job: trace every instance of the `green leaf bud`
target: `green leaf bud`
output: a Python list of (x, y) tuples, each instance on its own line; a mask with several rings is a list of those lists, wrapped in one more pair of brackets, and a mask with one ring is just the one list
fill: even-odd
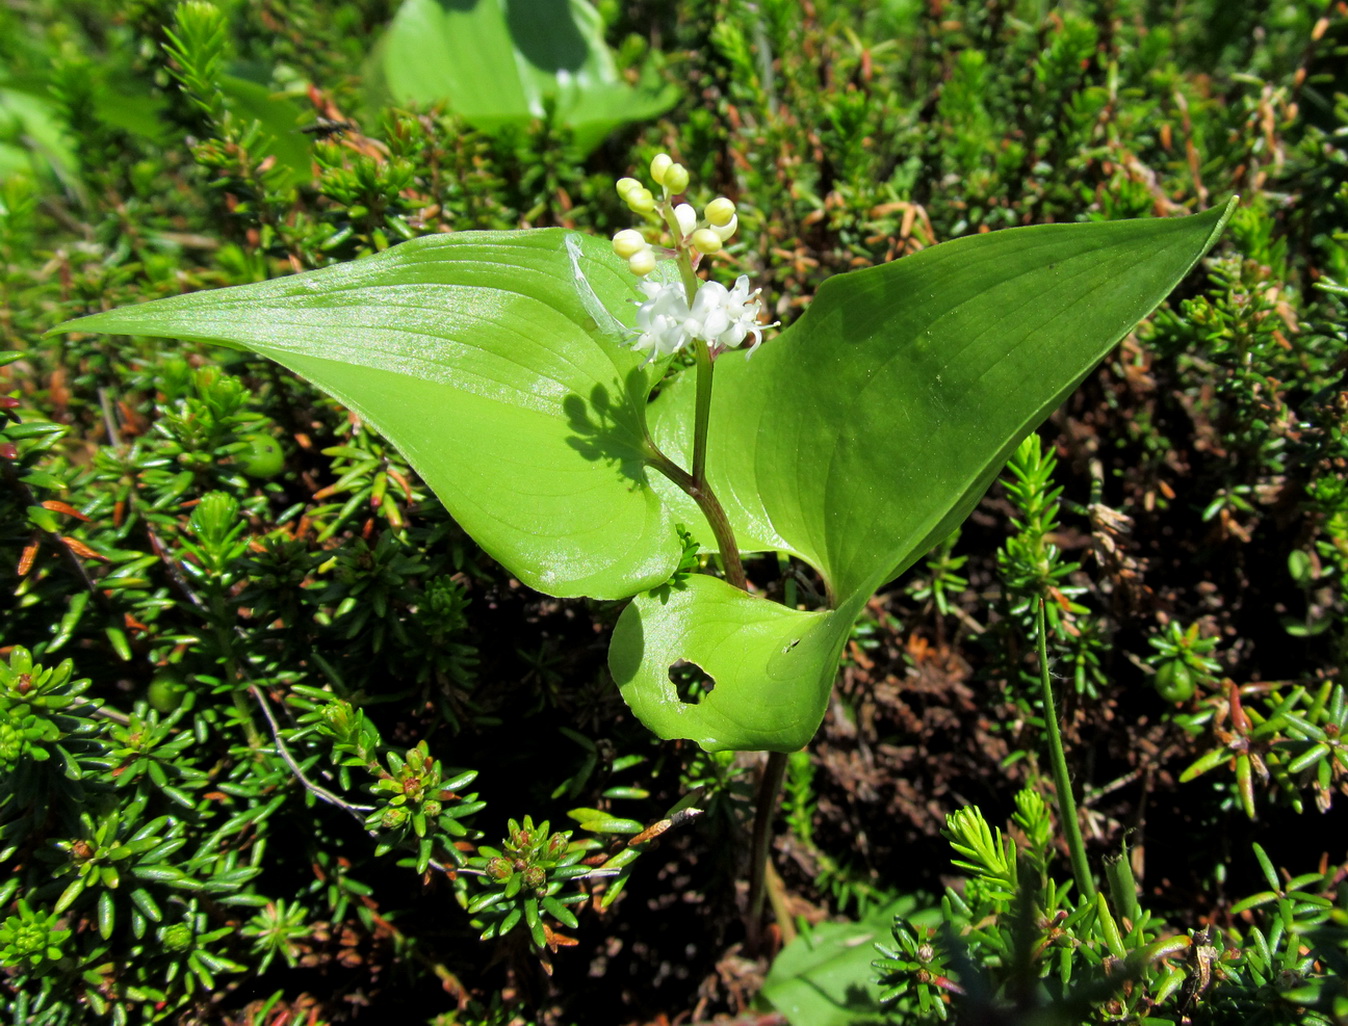
[(194, 937), (191, 927), (184, 923), (176, 923), (161, 930), (161, 937), (164, 948), (172, 952), (178, 952), (186, 950), (192, 946)]
[(566, 834), (559, 832), (551, 835), (548, 841), (546, 854), (549, 859), (556, 859), (565, 853), (569, 845), (569, 839)]

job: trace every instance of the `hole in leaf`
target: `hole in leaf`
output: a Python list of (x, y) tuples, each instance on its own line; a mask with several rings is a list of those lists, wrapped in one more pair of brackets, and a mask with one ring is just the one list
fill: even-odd
[(710, 693), (715, 687), (715, 680), (694, 662), (680, 659), (669, 667), (669, 678), (674, 685), (679, 699), (686, 704), (698, 704), (704, 696)]

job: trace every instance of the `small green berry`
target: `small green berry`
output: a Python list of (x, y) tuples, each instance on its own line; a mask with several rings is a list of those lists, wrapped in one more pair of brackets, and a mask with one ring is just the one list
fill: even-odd
[(284, 451), (277, 440), (267, 435), (253, 434), (243, 437), (240, 441), (247, 446), (235, 454), (234, 461), (246, 475), (255, 478), (273, 478), (284, 469), (285, 462)]
[(1159, 666), (1153, 683), (1162, 698), (1172, 702), (1181, 702), (1190, 699), (1195, 691), (1195, 680), (1192, 671), (1181, 660), (1170, 660)]
[(162, 714), (168, 714), (178, 709), (184, 700), (187, 690), (187, 686), (179, 675), (171, 670), (165, 669), (156, 673), (148, 687), (146, 697), (152, 707)]

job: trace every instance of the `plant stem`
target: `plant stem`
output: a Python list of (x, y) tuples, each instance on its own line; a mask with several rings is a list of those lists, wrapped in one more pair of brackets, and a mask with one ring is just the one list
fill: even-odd
[(1043, 709), (1060, 820), (1068, 845), (1075, 879), (1079, 891), (1087, 900), (1095, 901), (1096, 890), (1087, 861), (1054, 703), (1047, 655), (1045, 599), (1041, 596), (1037, 608), (1036, 623), (1038, 651), (1040, 666)]
[(695, 485), (701, 489), (706, 489), (706, 455), (714, 366), (709, 347), (705, 341), (698, 340), (695, 347), (696, 369), (696, 402), (692, 475)]
[[(692, 473), (686, 472), (650, 443), (655, 467), (694, 499), (706, 518), (716, 540), (727, 582), (737, 588), (748, 591), (747, 582), (730, 522), (707, 480), (706, 465), (714, 366), (709, 344), (699, 339), (695, 344), (696, 384)], [(748, 949), (755, 953), (760, 945), (762, 911), (770, 850), (772, 820), (787, 765), (787, 755), (771, 751), (764, 767), (758, 791), (750, 854), (749, 914), (746, 928)], [(688, 305), (692, 307), (700, 283), (687, 251), (679, 253), (678, 262)], [(680, 234), (672, 209), (666, 204), (665, 217), (676, 239)]]
[(716, 540), (723, 564), (727, 582), (736, 587), (747, 592), (747, 581), (731, 525), (728, 518), (710, 486), (704, 481), (700, 486), (691, 474), (681, 468), (651, 443), (651, 465), (693, 498), (706, 518)]
[(788, 760), (788, 754), (770, 751), (760, 779), (757, 795), (750, 855), (750, 873), (746, 947), (750, 954), (757, 954), (761, 941), (761, 923), (771, 839), (771, 827)]

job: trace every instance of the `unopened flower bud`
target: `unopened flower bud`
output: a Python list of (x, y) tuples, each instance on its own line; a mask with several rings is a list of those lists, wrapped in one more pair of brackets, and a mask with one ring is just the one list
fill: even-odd
[(690, 175), (686, 168), (679, 164), (673, 164), (665, 173), (662, 180), (662, 184), (671, 195), (679, 194), (685, 191), (689, 185)]
[(719, 236), (723, 242), (727, 240), (736, 232), (738, 225), (738, 220), (737, 215), (732, 215), (731, 219), (724, 225), (713, 225), (711, 230)]
[(686, 238), (695, 231), (697, 224), (696, 210), (689, 203), (678, 204), (674, 209), (674, 215), (679, 227), (681, 236)]
[(630, 257), (628, 261), (629, 270), (638, 277), (643, 277), (654, 271), (657, 261), (654, 253), (649, 247)]
[(656, 155), (652, 160), (650, 164), (650, 173), (653, 180), (658, 184), (664, 184), (665, 175), (670, 168), (674, 166), (674, 162), (668, 154), (663, 152)]
[(515, 871), (509, 860), (502, 857), (493, 857), (488, 862), (485, 870), (488, 876), (497, 881), (503, 881), (509, 879)]
[(705, 209), (705, 219), (714, 227), (721, 227), (730, 223), (736, 216), (736, 208), (734, 202), (725, 197), (719, 197), (707, 205)]
[(384, 829), (393, 830), (397, 829), (404, 825), (407, 819), (408, 815), (407, 811), (400, 807), (389, 807), (384, 812), (381, 819), (381, 824)]
[(619, 196), (626, 202), (629, 195), (633, 190), (639, 190), (643, 188), (641, 184), (637, 179), (630, 177), (624, 177), (619, 179), (616, 185), (616, 190)]
[(524, 872), (524, 883), (531, 888), (536, 888), (544, 886), (547, 881), (547, 876), (546, 872), (542, 867), (535, 865), (530, 865)]
[(613, 237), (613, 249), (616, 254), (624, 259), (628, 259), (650, 247), (640, 232), (635, 229), (625, 229), (616, 233)]
[(702, 228), (694, 232), (691, 240), (694, 247), (699, 251), (705, 254), (711, 254), (720, 251), (722, 247), (722, 239), (713, 229)]
[(656, 204), (653, 194), (647, 189), (641, 187), (631, 191), (624, 198), (630, 210), (639, 213), (647, 213), (655, 209)]

